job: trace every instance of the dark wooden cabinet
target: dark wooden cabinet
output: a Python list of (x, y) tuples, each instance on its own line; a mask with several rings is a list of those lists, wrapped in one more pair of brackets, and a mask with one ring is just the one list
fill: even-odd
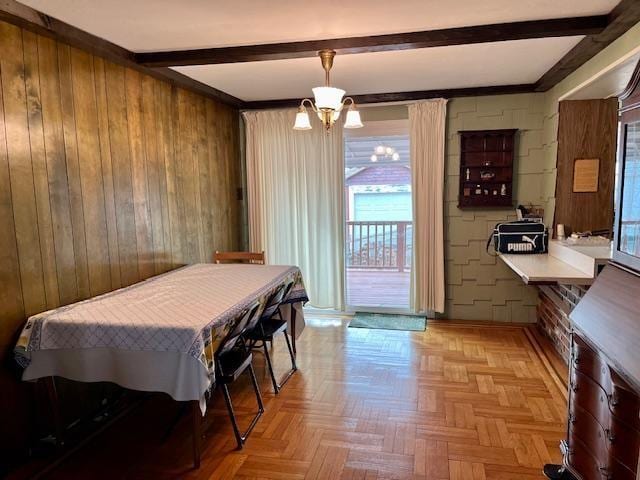
[(575, 327), (573, 334), (571, 350), (567, 438), (563, 445), (565, 467), (577, 478), (584, 480), (632, 480), (638, 478), (640, 445), (640, 276), (635, 272), (610, 264), (603, 271), (570, 316)]
[(586, 480), (595, 479), (636, 479), (640, 446), (640, 397), (600, 352), (584, 337), (578, 332), (574, 332), (572, 345), (568, 433), (566, 445), (566, 464), (571, 471)]
[(513, 207), (513, 171), (516, 129), (492, 130), (459, 131), (461, 145), (460, 162), (459, 208), (506, 207)]

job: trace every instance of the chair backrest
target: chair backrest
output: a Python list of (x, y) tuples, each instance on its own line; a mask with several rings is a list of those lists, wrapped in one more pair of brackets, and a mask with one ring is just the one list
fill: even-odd
[(247, 325), (254, 320), (254, 317), (260, 318), (262, 310), (260, 302), (255, 302), (240, 315), (231, 329), (220, 344), (215, 355), (218, 356), (231, 350), (236, 344), (241, 335), (247, 330)]
[(215, 251), (213, 259), (214, 263), (218, 264), (225, 263), (244, 263), (265, 265), (265, 255), (264, 251), (260, 252), (225, 252)]
[(262, 319), (269, 319), (278, 309), (284, 299), (286, 299), (294, 285), (294, 280), (290, 279), (285, 283), (279, 286), (270, 297), (266, 300), (264, 309), (261, 316)]

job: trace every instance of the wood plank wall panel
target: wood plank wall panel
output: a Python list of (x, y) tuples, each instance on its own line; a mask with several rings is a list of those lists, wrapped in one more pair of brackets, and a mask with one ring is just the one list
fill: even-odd
[[(212, 251), (239, 248), (241, 224), (240, 206), (235, 193), (240, 184), (238, 112), (227, 106), (34, 33), (0, 21), (0, 223), (0, 408), (0, 452), (13, 457), (23, 454), (34, 412), (33, 388), (20, 382), (10, 354), (26, 316), (125, 286), (187, 263), (210, 261)], [(66, 385), (63, 393), (73, 393)]]
[[(613, 229), (613, 195), (615, 176), (615, 163), (617, 140), (617, 115), (618, 103), (617, 98), (599, 100), (561, 101), (559, 107), (558, 146), (556, 196), (554, 225), (561, 224), (568, 226), (568, 231), (579, 231)], [(600, 164), (598, 193), (573, 193), (573, 176), (574, 160), (580, 158), (600, 158)]]

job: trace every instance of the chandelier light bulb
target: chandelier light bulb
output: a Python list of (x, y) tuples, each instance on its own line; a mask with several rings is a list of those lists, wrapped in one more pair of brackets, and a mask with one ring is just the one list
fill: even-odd
[(396, 152), (395, 151), (392, 155), (392, 160), (394, 161), (398, 161), (400, 157), (400, 155)]
[(347, 112), (345, 121), (344, 128), (361, 128), (364, 126), (361, 120), (359, 111), (355, 109), (353, 103)]
[(375, 149), (375, 153), (378, 155), (384, 155), (386, 150), (384, 146), (382, 145), (378, 145)]
[(295, 130), (308, 130), (312, 129), (312, 128), (307, 110), (302, 106), (296, 115), (294, 127)]
[(325, 109), (338, 110), (342, 108), (342, 98), (346, 92), (341, 89), (330, 87), (317, 87), (312, 89), (314, 96), (315, 104), (318, 109)]
[(377, 162), (378, 158), (376, 154), (372, 154), (370, 158), (371, 162)]

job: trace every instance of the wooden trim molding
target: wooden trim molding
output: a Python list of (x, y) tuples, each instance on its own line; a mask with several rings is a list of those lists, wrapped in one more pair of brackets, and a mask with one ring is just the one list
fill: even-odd
[(151, 67), (203, 65), (276, 60), (312, 57), (316, 56), (318, 51), (325, 49), (335, 50), (339, 54), (351, 54), (472, 44), (537, 38), (588, 35), (601, 33), (607, 26), (607, 15), (541, 20), (452, 28), (437, 30), (382, 35), (295, 42), (187, 50), (137, 53), (134, 57), (138, 63)]
[[(500, 95), (524, 93), (529, 93), (534, 91), (534, 84), (519, 84), (515, 85), (508, 85), (435, 90), (400, 92), (356, 95), (351, 96), (357, 104), (370, 104), (375, 103), (412, 101), (436, 98), (448, 98), (477, 96)], [(281, 100), (272, 100), (244, 102), (242, 109), (249, 110), (283, 108), (298, 107), (302, 99), (283, 99)]]
[(549, 90), (625, 33), (640, 21), (640, 2), (636, 0), (622, 0), (609, 14), (606, 28), (602, 32), (586, 36), (537, 81), (535, 91), (542, 92)]
[(10, 23), (30, 31), (56, 40), (86, 51), (118, 64), (128, 67), (162, 80), (237, 108), (241, 106), (243, 102), (237, 98), (170, 69), (153, 69), (137, 63), (133, 52), (112, 43), (45, 14), (13, 0), (0, 0), (0, 20)]

